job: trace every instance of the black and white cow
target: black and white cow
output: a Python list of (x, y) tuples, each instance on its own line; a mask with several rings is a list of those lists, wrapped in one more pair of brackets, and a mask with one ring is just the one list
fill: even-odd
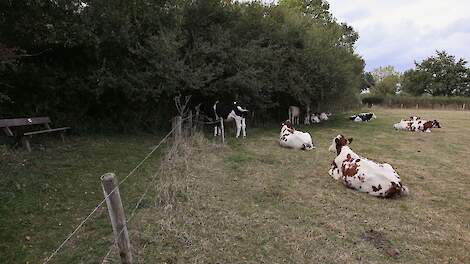
[[(216, 101), (213, 106), (213, 111), (215, 120), (219, 120), (221, 117), (225, 121), (230, 121), (234, 120), (236, 125), (236, 137), (239, 137), (241, 131), (244, 138), (246, 137), (246, 123), (245, 118), (247, 117), (249, 110), (243, 108), (236, 102), (230, 105), (228, 104), (223, 104)], [(220, 123), (216, 123), (214, 130), (214, 136), (221, 135), (221, 130)]]
[(376, 119), (376, 115), (373, 113), (361, 113), (359, 114), (350, 116), (349, 119), (355, 122), (367, 122), (373, 119)]

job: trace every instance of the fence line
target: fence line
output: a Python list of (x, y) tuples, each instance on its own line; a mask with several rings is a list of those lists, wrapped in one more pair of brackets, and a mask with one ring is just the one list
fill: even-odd
[(106, 201), (106, 199), (110, 196), (117, 190), (119, 186), (125, 182), (147, 159), (157, 150), (170, 135), (174, 132), (175, 128), (173, 128), (155, 147), (151, 150), (141, 162), (125, 176), (123, 180), (121, 180), (117, 186), (93, 209), (88, 215), (66, 238), (52, 253), (43, 263), (43, 264), (47, 264), (65, 245), (75, 234), (96, 212)]
[[(142, 202), (144, 198), (147, 194), (148, 192), (155, 182), (157, 177), (156, 177), (158, 173), (155, 173), (153, 177), (152, 176), (152, 181), (141, 196), (131, 213), (126, 222), (126, 226), (133, 218), (136, 214), (138, 208)], [(116, 240), (110, 247), (106, 254), (103, 258), (101, 263), (103, 264), (104, 263), (108, 260), (107, 259), (112, 251), (116, 246)], [(125, 229), (126, 228), (122, 228), (116, 237), (120, 237), (120, 236)]]

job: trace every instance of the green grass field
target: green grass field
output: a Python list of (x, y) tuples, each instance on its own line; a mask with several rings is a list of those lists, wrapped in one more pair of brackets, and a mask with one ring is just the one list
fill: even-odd
[[(145, 134), (131, 136), (126, 135), (112, 136), (68, 136), (64, 145), (57, 137), (44, 138), (38, 137), (34, 138), (33, 153), (26, 153), (20, 149), (14, 151), (2, 147), (0, 161), (0, 263), (41, 263), (103, 198), (99, 177), (106, 172), (115, 172), (117, 176), (123, 178), (160, 140), (162, 136)], [(96, 257), (105, 254), (110, 244), (112, 232), (105, 205), (97, 213), (77, 234), (52, 263), (96, 263)], [(162, 152), (158, 150), (153, 157), (125, 183), (121, 189), (126, 209), (131, 208), (146, 185), (146, 181), (156, 169)]]
[[(278, 127), (248, 130), (248, 139), (233, 139), (233, 131), (228, 129), (228, 145), (215, 144), (213, 140), (198, 136), (174, 150), (163, 159), (158, 154), (125, 189), (126, 212), (130, 208), (155, 171), (161, 174), (156, 185), (129, 227), (136, 263), (470, 263), (470, 165), (466, 164), (470, 152), (466, 143), (470, 140), (470, 112), (449, 111), (373, 109), (379, 118), (368, 123), (352, 123), (340, 115), (322, 124), (298, 128), (310, 132), (317, 148), (309, 152), (285, 149), (278, 147)], [(1, 191), (2, 203), (0, 219), (1, 227), (1, 263), (36, 263), (43, 259), (102, 197), (98, 177), (104, 172), (112, 170), (122, 175), (132, 168), (158, 140), (158, 136), (133, 136), (72, 138), (67, 146), (48, 142), (49, 149), (31, 154), (6, 152), (2, 157)], [(394, 200), (382, 199), (348, 189), (327, 174), (334, 153), (326, 152), (332, 138), (340, 133), (354, 138), (351, 148), (358, 154), (377, 161), (390, 163), (400, 175), (403, 183), (409, 187), (412, 195)], [(99, 263), (110, 242), (111, 231), (104, 208), (98, 217), (53, 263)], [(430, 133), (396, 132), (392, 124), (411, 115), (419, 115), (426, 119), (438, 119), (443, 127)], [(117, 263), (117, 254), (112, 254), (110, 260)]]

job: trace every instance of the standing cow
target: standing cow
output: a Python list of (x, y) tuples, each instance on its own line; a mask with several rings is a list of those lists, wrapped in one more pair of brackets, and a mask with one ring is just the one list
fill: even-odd
[(289, 116), (289, 119), (293, 125), (299, 125), (300, 123), (299, 118), (300, 120), (300, 108), (297, 106), (289, 106), (288, 112)]
[[(236, 125), (236, 137), (239, 137), (241, 131), (244, 138), (246, 137), (246, 117), (248, 114), (249, 110), (245, 109), (239, 105), (236, 101), (231, 105), (218, 103), (220, 101), (216, 101), (213, 106), (215, 120), (219, 120), (221, 117), (225, 121), (230, 121), (234, 120)], [(222, 131), (221, 130), (220, 123), (216, 123), (214, 130), (214, 136), (220, 135)]]
[(386, 163), (380, 164), (359, 156), (350, 149), (349, 145), (352, 141), (352, 138), (348, 139), (342, 135), (339, 135), (334, 138), (331, 146), (329, 147), (329, 151), (336, 152), (337, 155), (333, 161), (329, 173), (334, 179), (339, 180), (345, 185), (350, 188), (376, 196), (387, 198), (408, 194), (408, 188), (401, 184), (400, 177), (392, 167), (392, 166)]

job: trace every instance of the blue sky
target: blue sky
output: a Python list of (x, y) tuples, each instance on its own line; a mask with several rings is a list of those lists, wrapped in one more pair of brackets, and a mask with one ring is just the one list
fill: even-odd
[[(414, 67), (414, 61), (420, 62), (424, 59), (435, 54), (435, 50), (445, 50), (452, 55), (470, 61), (470, 0), (397, 0), (393, 1), (385, 0), (329, 0), (330, 10), (339, 22), (345, 22), (352, 26), (358, 32), (360, 37), (356, 45), (356, 52), (363, 57), (366, 62), (366, 70), (369, 71), (380, 66), (392, 65), (400, 72)], [(263, 0), (268, 4), (274, 0)]]

